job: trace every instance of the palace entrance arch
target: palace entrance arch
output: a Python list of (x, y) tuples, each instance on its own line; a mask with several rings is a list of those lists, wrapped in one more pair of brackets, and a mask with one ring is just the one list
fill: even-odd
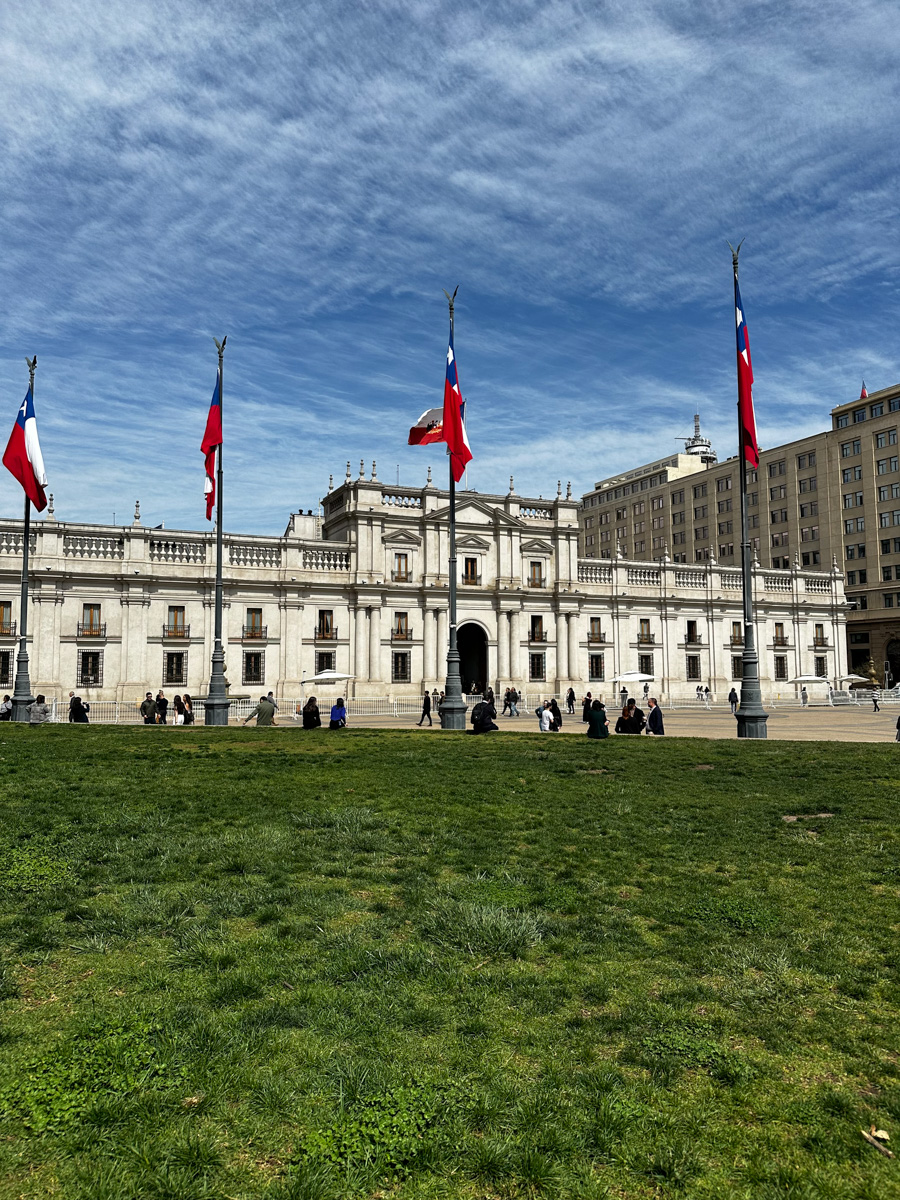
[(464, 693), (468, 692), (477, 683), (483, 689), (489, 685), (487, 635), (482, 627), (471, 622), (459, 626), (457, 633), (457, 641), (460, 658), (460, 674)]

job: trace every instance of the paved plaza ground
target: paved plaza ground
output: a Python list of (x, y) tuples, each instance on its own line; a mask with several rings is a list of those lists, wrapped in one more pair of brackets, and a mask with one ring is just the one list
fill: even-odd
[[(791, 708), (769, 709), (768, 736), (774, 740), (813, 740), (851, 742), (889, 742), (894, 740), (900, 705), (883, 706), (880, 713), (874, 713), (871, 704), (843, 707), (811, 706), (807, 709)], [(736, 737), (735, 720), (728, 707), (710, 708), (685, 708), (663, 710), (666, 736), (724, 739)], [(403, 716), (353, 717), (350, 724), (357, 728), (416, 728), (417, 717)], [(538, 732), (534, 713), (523, 713), (519, 718), (497, 717), (501, 732)], [(573, 718), (564, 713), (562, 733), (584, 735), (585, 731), (579, 707)], [(431, 732), (441, 732), (436, 718)], [(615, 710), (610, 708), (612, 727), (615, 722)], [(421, 732), (430, 732), (426, 723)]]

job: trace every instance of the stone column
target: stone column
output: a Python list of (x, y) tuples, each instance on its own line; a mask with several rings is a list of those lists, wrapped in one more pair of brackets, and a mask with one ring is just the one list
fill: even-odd
[(514, 609), (510, 615), (510, 680), (524, 680), (521, 668), (521, 612)]
[(355, 612), (355, 660), (353, 666), (353, 670), (356, 677), (357, 688), (369, 675), (368, 661), (368, 632), (367, 623), (368, 619), (367, 610), (364, 604), (358, 601)]
[(581, 681), (587, 678), (586, 663), (580, 662), (579, 647), (579, 622), (580, 614), (572, 613), (567, 615), (568, 631), (568, 667), (570, 679), (574, 681)]
[(502, 609), (497, 615), (498, 677), (501, 685), (507, 684), (509, 680), (509, 614)]
[(436, 681), (438, 677), (434, 672), (436, 663), (435, 646), (436, 636), (436, 624), (435, 613), (426, 606), (423, 613), (424, 622), (423, 635), (423, 681)]
[(556, 650), (557, 666), (556, 675), (560, 682), (568, 680), (569, 674), (567, 629), (566, 624), (566, 614), (557, 612), (555, 620), (556, 626)]
[(381, 676), (380, 664), (381, 650), (381, 608), (373, 605), (370, 610), (369, 629), (369, 675), (370, 681), (380, 680)]
[(438, 631), (435, 662), (435, 679), (442, 682), (446, 676), (446, 657), (448, 652), (449, 622), (448, 610), (442, 607), (438, 611)]

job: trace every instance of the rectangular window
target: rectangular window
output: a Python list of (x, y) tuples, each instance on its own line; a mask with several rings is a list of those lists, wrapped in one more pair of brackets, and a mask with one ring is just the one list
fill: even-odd
[(732, 489), (732, 477), (725, 477), (717, 481), (717, 491), (720, 492), (728, 491)]
[(720, 521), (718, 524), (718, 533), (721, 535), (728, 534), (733, 532), (733, 522), (730, 520), (726, 521)]
[(686, 642), (689, 644), (694, 644), (698, 642), (698, 622), (695, 620), (688, 620), (686, 624)]
[[(259, 638), (263, 636), (263, 612), (262, 608), (247, 608), (245, 615), (245, 636), (253, 638)], [(170, 608), (170, 622), (172, 611)]]
[(851, 611), (856, 610), (866, 610), (868, 606), (867, 597), (864, 593), (857, 596), (847, 596), (846, 599), (850, 605)]
[(854, 423), (863, 423), (866, 419), (866, 412), (865, 408), (860, 408), (853, 411), (853, 419)]
[(603, 639), (600, 617), (591, 617), (589, 620), (589, 642), (597, 644), (602, 643)]
[(783, 483), (782, 485), (778, 485), (769, 489), (770, 500), (786, 499), (787, 488)]
[(533, 653), (528, 655), (529, 661), (529, 680), (533, 682), (541, 682), (545, 680), (545, 655), (542, 653)]
[(696, 540), (702, 540), (708, 538), (709, 534), (708, 526), (695, 527), (694, 532), (694, 536)]
[(464, 560), (464, 583), (471, 585), (478, 585), (478, 561), (477, 557), (466, 556)]
[(900, 410), (900, 396), (890, 398), (888, 406), (890, 412), (894, 412)]
[(820, 555), (818, 551), (812, 551), (810, 552), (804, 552), (801, 559), (802, 565), (806, 567), (818, 565), (820, 562)]
[(734, 553), (734, 543), (720, 543), (718, 549), (720, 559), (721, 558), (725, 558), (732, 557)]
[(7, 687), (12, 685), (12, 664), (13, 652), (10, 650), (0, 651), (0, 686), (5, 686)]
[(749, 528), (758, 528), (760, 518), (758, 512), (753, 514), (749, 514), (748, 525)]
[(720, 514), (730, 512), (732, 511), (733, 502), (730, 496), (728, 499), (717, 501), (717, 510)]
[(823, 656), (816, 656), (814, 659), (814, 670), (816, 675), (822, 678), (827, 676), (827, 658)]
[(787, 531), (771, 534), (771, 543), (773, 547), (780, 546), (785, 546), (789, 544), (789, 535)]
[(849, 424), (849, 414), (842, 414), (836, 417), (836, 428), (846, 428)]
[(847, 560), (853, 560), (856, 556), (856, 549), (855, 545), (848, 544), (845, 548), (845, 552)]
[(678, 512), (673, 512), (671, 520), (673, 525), (685, 524), (685, 511), (680, 511)]
[(708, 491), (708, 485), (705, 483), (693, 487), (693, 496), (695, 500), (706, 496)]
[(168, 685), (183, 685), (187, 683), (187, 653), (183, 651), (166, 651), (164, 655), (164, 683)]
[(786, 645), (787, 641), (785, 635), (785, 624), (782, 622), (776, 622), (774, 625), (774, 645)]
[(771, 561), (772, 563), (772, 567), (778, 569), (789, 569), (790, 565), (789, 557), (785, 556), (783, 557), (773, 557)]
[(888, 512), (884, 512), (879, 515), (879, 527), (884, 528), (891, 526), (891, 514)]
[(819, 527), (817, 526), (801, 527), (801, 541), (810, 541), (819, 539)]
[(859, 570), (858, 575), (859, 584), (862, 585), (867, 583), (867, 570)]
[(801, 478), (799, 481), (799, 493), (805, 493), (811, 492), (817, 490), (817, 476), (812, 476), (807, 478)]
[(802, 470), (816, 465), (816, 454), (814, 451), (807, 454), (799, 454), (797, 462), (798, 470)]
[(645, 549), (645, 540), (639, 540), (634, 543), (634, 551), (635, 555), (644, 553)]
[(592, 653), (588, 655), (589, 676), (589, 680), (593, 682), (604, 681), (605, 676), (604, 667), (604, 655), (601, 653)]
[(848, 585), (855, 586), (857, 583), (857, 575), (856, 571), (848, 571), (846, 574), (846, 581)]
[(645, 503), (643, 500), (632, 505), (633, 515), (639, 515), (644, 513), (645, 509)]
[(243, 651), (243, 672), (242, 681), (243, 685), (254, 684), (263, 684), (265, 679), (264, 670), (264, 651)]
[(102, 686), (103, 678), (103, 651), (78, 651), (78, 657), (77, 684), (82, 687), (95, 686)]
[(657, 496), (652, 498), (651, 499), (651, 509), (655, 510), (658, 509), (662, 509), (664, 506), (664, 496)]
[(645, 528), (645, 521), (638, 521), (634, 523), (633, 534), (638, 534), (643, 532)]
[(699, 655), (686, 655), (686, 677), (688, 681), (699, 681), (701, 677), (701, 660)]
[(788, 513), (786, 509), (782, 509), (778, 510), (770, 510), (770, 522), (773, 524), (786, 523), (788, 518)]
[(544, 587), (543, 563), (539, 561), (531, 561), (529, 565), (529, 586), (536, 587)]
[(544, 641), (545, 637), (543, 627), (543, 617), (540, 615), (532, 615), (530, 619), (530, 641)]
[(334, 651), (320, 651), (315, 654), (316, 668), (316, 673), (318, 674), (324, 671), (334, 671), (336, 668), (336, 655)]
[(708, 560), (710, 556), (710, 547), (701, 547), (695, 549), (695, 562), (702, 562)]
[(392, 579), (396, 582), (409, 582), (410, 578), (409, 567), (409, 553), (401, 552), (394, 553), (394, 567), (392, 575)]
[(650, 620), (641, 618), (639, 622), (638, 641), (648, 643), (652, 640), (650, 628)]
[(814, 501), (801, 504), (800, 507), (800, 514), (801, 518), (805, 518), (818, 515), (818, 501)]
[(333, 610), (318, 610), (317, 633), (317, 637), (321, 639), (330, 639), (335, 636), (336, 632), (333, 620)]
[(695, 506), (693, 511), (695, 520), (703, 518), (708, 515), (708, 505), (702, 505), (700, 506)]
[(624, 520), (627, 515), (627, 509), (623, 507), (616, 509), (616, 520)]
[(880, 543), (881, 554), (887, 554), (891, 553), (891, 538), (882, 539)]
[(870, 636), (868, 632), (854, 632), (849, 634), (849, 638), (850, 644), (857, 645), (868, 645), (870, 640)]
[(83, 604), (82, 621), (78, 634), (86, 636), (102, 636), (105, 632), (101, 622), (101, 606), (98, 604)]
[(770, 463), (768, 466), (768, 474), (771, 479), (785, 474), (785, 460), (779, 460), (781, 461)]
[(396, 640), (407, 640), (409, 637), (409, 630), (408, 613), (404, 611), (398, 611), (394, 613), (393, 635)]
[(673, 545), (681, 545), (686, 543), (686, 534), (683, 530), (679, 532), (674, 532), (672, 536)]
[(671, 497), (671, 503), (674, 505), (679, 504), (684, 502), (684, 489), (678, 489), (680, 490), (673, 491)]
[(655, 530), (663, 529), (664, 525), (664, 517), (660, 516), (654, 516), (651, 521), (651, 528)]
[(8, 601), (0, 602), (0, 635), (9, 636), (12, 634), (12, 603)]
[(741, 621), (732, 621), (731, 645), (743, 645), (744, 637), (743, 625)]
[(392, 655), (392, 682), (397, 683), (409, 683), (411, 678), (410, 667), (411, 654), (407, 651), (395, 652)]
[(652, 654), (638, 654), (638, 669), (641, 674), (653, 675), (654, 671)]
[(884, 593), (883, 596), (883, 607), (888, 608), (892, 608), (894, 605), (894, 598), (893, 593)]
[(786, 681), (788, 677), (787, 656), (777, 655), (774, 658), (774, 678), (779, 681)]
[(742, 656), (733, 655), (731, 658), (732, 678), (736, 680), (741, 680), (743, 675), (743, 661)]
[(884, 414), (884, 402), (878, 402), (870, 405), (870, 414), (872, 418), (878, 417)]

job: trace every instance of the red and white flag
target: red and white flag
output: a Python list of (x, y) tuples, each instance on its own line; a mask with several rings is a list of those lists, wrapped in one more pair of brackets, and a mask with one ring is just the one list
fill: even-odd
[(207, 520), (211, 519), (216, 497), (215, 484), (216, 449), (223, 443), (221, 395), (221, 374), (217, 371), (217, 379), (209, 410), (201, 451), (205, 457), (205, 468), (206, 474), (205, 487)]
[(862, 385), (859, 399), (868, 399), (868, 394), (864, 379), (862, 381)]
[(473, 456), (469, 445), (462, 411), (463, 403), (460, 391), (453, 342), (453, 330), (451, 325), (445, 382), (443, 416), (443, 440), (447, 443), (451, 459), (451, 469), (454, 480), (458, 483), (464, 474), (466, 466)]
[(753, 374), (746, 325), (738, 283), (737, 273), (735, 269), (734, 284), (735, 294), (737, 355), (739, 431), (741, 453), (746, 462), (755, 469), (759, 467), (759, 451), (752, 394)]
[(46, 506), (45, 490), (47, 482), (37, 431), (32, 391), (30, 387), (19, 411), (2, 461), (4, 466), (14, 475), (37, 510), (42, 511)]
[(443, 407), (428, 409), (409, 431), (408, 445), (421, 445), (443, 441)]

